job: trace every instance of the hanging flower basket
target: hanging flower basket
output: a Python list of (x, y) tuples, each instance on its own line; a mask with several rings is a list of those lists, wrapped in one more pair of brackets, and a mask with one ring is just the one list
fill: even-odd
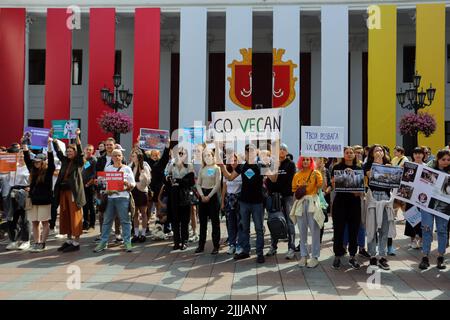
[(403, 115), (399, 123), (399, 127), (400, 133), (404, 136), (416, 136), (419, 132), (423, 133), (427, 137), (428, 137), (435, 132), (437, 126), (436, 121), (432, 115), (428, 113), (424, 112), (419, 112), (418, 114), (412, 113), (408, 113)]
[(127, 115), (123, 113), (119, 112), (106, 112), (106, 110), (98, 120), (98, 122), (102, 130), (107, 133), (118, 134), (125, 134), (131, 131), (133, 126), (132, 119)]

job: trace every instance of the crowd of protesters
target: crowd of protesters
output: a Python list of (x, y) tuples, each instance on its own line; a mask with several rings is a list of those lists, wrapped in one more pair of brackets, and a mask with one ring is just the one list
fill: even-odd
[[(212, 255), (219, 254), (222, 236), (220, 226), (221, 214), (226, 218), (228, 254), (237, 260), (249, 258), (251, 254), (250, 228), (252, 220), (256, 234), (256, 262), (261, 263), (277, 254), (280, 237), (273, 232), (268, 250), (264, 254), (265, 214), (271, 219), (280, 214), (286, 223), (287, 259), (294, 259), (298, 251), (299, 267), (315, 268), (319, 265), (324, 225), (332, 217), (334, 259), (332, 267), (339, 270), (348, 251), (348, 265), (355, 269), (362, 267), (359, 259), (367, 259), (369, 265), (389, 270), (388, 256), (395, 256), (396, 216), (399, 210), (405, 211), (412, 206), (393, 199), (393, 190), (385, 187), (376, 187), (368, 184), (373, 164), (396, 166), (403, 166), (408, 160), (450, 174), (450, 151), (448, 146), (433, 155), (428, 147), (415, 147), (411, 158), (406, 157), (404, 149), (398, 146), (393, 150), (392, 158), (388, 147), (377, 144), (368, 147), (350, 146), (344, 148), (343, 159), (314, 158), (302, 156), (295, 163), (285, 143), (263, 148), (250, 143), (246, 145), (243, 154), (235, 151), (217, 150), (215, 145), (200, 144), (190, 149), (182, 145), (171, 148), (168, 140), (164, 150), (142, 150), (137, 142), (127, 156), (112, 137), (100, 143), (96, 152), (94, 145), (87, 145), (83, 151), (80, 140), (81, 131), (77, 128), (75, 143), (67, 145), (49, 135), (47, 148), (42, 152), (29, 149), (24, 136), (21, 142), (1, 149), (0, 153), (18, 154), (16, 172), (0, 173), (2, 201), (2, 233), (10, 237), (6, 250), (44, 251), (49, 234), (54, 233), (58, 213), (59, 234), (68, 236), (66, 240), (57, 250), (62, 253), (80, 250), (80, 238), (84, 232), (94, 232), (97, 222), (100, 229), (93, 252), (99, 253), (113, 243), (122, 244), (127, 253), (152, 235), (154, 239), (173, 239), (173, 250), (186, 250), (192, 242), (197, 242), (195, 252), (200, 255), (205, 250), (209, 220), (212, 232)], [(437, 269), (445, 269), (444, 255), (448, 245), (449, 221), (421, 209), (421, 223), (413, 227), (405, 221), (405, 235), (410, 238), (409, 248), (422, 249), (423, 257), (418, 268), (425, 269), (430, 267), (430, 255), (434, 222), (436, 226), (438, 247)], [(346, 171), (363, 170), (365, 177), (365, 192), (335, 192), (334, 170)], [(123, 172), (123, 190), (106, 191), (99, 178), (99, 172)], [(110, 240), (113, 224), (115, 237)], [(450, 214), (448, 204), (444, 211)], [(308, 232), (312, 241), (308, 245)]]

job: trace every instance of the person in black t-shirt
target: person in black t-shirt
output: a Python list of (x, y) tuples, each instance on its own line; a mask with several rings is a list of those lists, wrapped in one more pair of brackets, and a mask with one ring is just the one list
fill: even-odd
[[(344, 235), (346, 224), (348, 225), (349, 235), (349, 248), (350, 258), (349, 263), (352, 268), (359, 269), (360, 265), (355, 256), (358, 248), (357, 241), (358, 232), (361, 221), (361, 192), (337, 192), (333, 202), (333, 208), (332, 212), (334, 237), (333, 238), (333, 249), (335, 257), (332, 268), (339, 269), (341, 265), (340, 258), (344, 255), (345, 251), (343, 245)], [(332, 168), (331, 174), (333, 186), (335, 182), (334, 177), (334, 171), (339, 170), (351, 172), (354, 170), (362, 170), (357, 164), (357, 160), (353, 148), (348, 146), (344, 148), (344, 158)]]
[(240, 175), (242, 176), (242, 188), (239, 200), (240, 208), (240, 216), (238, 242), (239, 247), (242, 248), (242, 252), (235, 254), (234, 259), (238, 260), (250, 257), (250, 216), (252, 216), (255, 227), (257, 237), (256, 242), (257, 263), (265, 263), (263, 252), (264, 242), (263, 219), (264, 215), (263, 204), (263, 176), (261, 172), (262, 163), (257, 163), (257, 158), (256, 147), (251, 144), (245, 145), (245, 163), (240, 165), (230, 174), (222, 163), (220, 166), (224, 177), (232, 181)]
[[(288, 148), (286, 144), (280, 144), (279, 159), (280, 163), (277, 175), (270, 176), (266, 181), (266, 185), (270, 194), (277, 193), (281, 194), (282, 210), (288, 224), (288, 251), (285, 259), (293, 259), (295, 255), (295, 226), (289, 217), (293, 204), (292, 180), (296, 172), (295, 163), (287, 157), (288, 152)], [(278, 239), (271, 238), (271, 247), (265, 256), (272, 256), (276, 254), (277, 250)]]

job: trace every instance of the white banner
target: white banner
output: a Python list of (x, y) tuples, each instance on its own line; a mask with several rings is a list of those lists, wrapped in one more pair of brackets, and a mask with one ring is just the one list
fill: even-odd
[(276, 109), (263, 109), (244, 111), (212, 112), (212, 120), (210, 128), (213, 132), (215, 141), (252, 140), (275, 140), (279, 139), (282, 126), (282, 110), (278, 108)]
[(330, 157), (341, 158), (343, 157), (344, 139), (344, 128), (340, 127), (305, 126), (301, 126), (301, 155), (311, 157)]
[(426, 211), (443, 218), (449, 220), (450, 216), (450, 175), (423, 165), (410, 162), (406, 162), (404, 165), (404, 169), (400, 186), (394, 196), (396, 198), (400, 200), (414, 205)]

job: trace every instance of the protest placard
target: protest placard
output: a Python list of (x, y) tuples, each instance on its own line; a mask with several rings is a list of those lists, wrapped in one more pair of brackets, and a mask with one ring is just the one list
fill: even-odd
[(334, 174), (335, 192), (365, 192), (364, 185), (364, 174), (363, 170), (334, 170)]
[(2, 173), (15, 172), (17, 167), (17, 154), (0, 154), (0, 172)]
[(407, 172), (403, 173), (400, 186), (394, 195), (395, 198), (413, 205), (419, 208), (443, 218), (449, 220), (450, 216), (450, 188), (449, 183), (450, 179), (450, 175), (423, 165), (407, 162), (406, 161), (405, 166)]
[(205, 132), (206, 130), (204, 126), (200, 126), (202, 127), (187, 127), (183, 128), (182, 133), (183, 131), (182, 140), (183, 142), (191, 145), (202, 144), (205, 142)]
[(342, 127), (307, 126), (301, 126), (301, 155), (308, 157), (327, 157), (342, 158), (344, 150), (344, 128)]
[(398, 188), (403, 174), (403, 168), (394, 166), (387, 166), (373, 163), (371, 168), (371, 172), (369, 180), (369, 184), (370, 186), (386, 188)]
[(404, 216), (405, 218), (410, 224), (413, 228), (419, 223), (421, 222), (421, 213), (416, 206), (414, 206), (412, 207), (404, 213)]
[(272, 109), (266, 109), (239, 111), (213, 112), (210, 128), (213, 132), (215, 142), (216, 141), (250, 140), (274, 140), (279, 139), (282, 126), (282, 111), (279, 107)]
[(146, 150), (150, 150), (154, 149), (162, 152), (165, 148), (167, 142), (169, 138), (169, 131), (165, 130), (150, 129), (144, 128), (140, 128), (140, 133), (139, 148)]
[(31, 148), (34, 149), (38, 149), (42, 148), (47, 147), (48, 143), (48, 138), (50, 130), (49, 129), (32, 127), (25, 127), (24, 131), (24, 135), (22, 143), (27, 145)]
[(60, 139), (75, 139), (76, 137), (76, 130), (79, 126), (78, 120), (52, 120), (52, 126), (54, 130), (53, 137), (53, 138)]
[(123, 172), (106, 172), (102, 171), (97, 173), (98, 177), (97, 181), (99, 190), (114, 191), (123, 191), (124, 189), (124, 176)]

